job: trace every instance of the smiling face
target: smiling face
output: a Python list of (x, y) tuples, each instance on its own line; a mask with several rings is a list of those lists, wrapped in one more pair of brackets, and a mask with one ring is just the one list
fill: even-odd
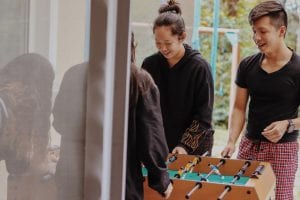
[(161, 26), (155, 28), (154, 33), (156, 46), (162, 55), (168, 60), (179, 60), (184, 54), (184, 50), (183, 43), (186, 36), (185, 32), (181, 35), (172, 35), (171, 28), (170, 26)]
[(266, 54), (271, 53), (275, 51), (279, 48), (283, 41), (286, 30), (286, 26), (281, 26), (278, 28), (272, 24), (271, 18), (267, 16), (264, 16), (255, 21), (252, 26), (253, 34), (253, 39), (258, 48), (261, 52)]

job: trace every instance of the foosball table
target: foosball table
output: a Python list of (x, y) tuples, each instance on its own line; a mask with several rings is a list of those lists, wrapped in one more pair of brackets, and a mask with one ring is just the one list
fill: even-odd
[[(197, 200), (201, 199), (210, 200), (271, 200), (274, 194), (275, 184), (275, 176), (270, 164), (266, 162), (233, 159), (227, 158), (219, 158), (202, 156), (188, 155), (169, 155), (167, 162), (169, 176), (173, 183), (173, 191), (169, 199), (172, 200), (182, 200), (186, 199)], [(147, 169), (143, 167), (143, 174), (145, 178), (144, 187), (145, 200), (157, 200), (164, 199), (160, 194), (148, 187), (147, 176)]]

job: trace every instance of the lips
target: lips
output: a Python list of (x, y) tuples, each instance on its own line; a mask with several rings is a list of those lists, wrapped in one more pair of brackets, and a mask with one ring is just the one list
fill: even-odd
[(170, 55), (170, 52), (166, 52), (168, 53), (163, 53), (164, 56), (167, 57)]
[(260, 48), (261, 48), (266, 44), (257, 43), (257, 47)]

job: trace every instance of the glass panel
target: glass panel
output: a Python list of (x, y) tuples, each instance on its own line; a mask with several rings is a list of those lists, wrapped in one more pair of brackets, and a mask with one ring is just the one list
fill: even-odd
[(76, 200), (83, 200), (84, 153), (85, 133), (86, 83), (86, 72), (87, 66), (86, 61), (89, 37), (88, 29), (89, 19), (89, 1), (43, 0), (1, 0), (0, 5), (0, 136), (0, 200), (49, 200), (56, 199), (65, 200), (69, 199)]
[(13, 58), (26, 52), (28, 47), (27, 43), (28, 31), (28, 14), (29, 16), (28, 9), (28, 0), (21, 1), (17, 0), (1, 0), (0, 5), (0, 44), (1, 48), (0, 49), (0, 66), (2, 67)]

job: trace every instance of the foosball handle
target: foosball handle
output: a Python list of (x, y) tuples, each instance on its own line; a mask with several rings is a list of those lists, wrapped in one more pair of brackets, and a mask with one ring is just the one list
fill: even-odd
[(265, 166), (263, 165), (259, 165), (253, 173), (252, 172), (251, 178), (258, 178), (258, 175), (262, 175), (261, 174), (263, 171)]
[(167, 161), (166, 163), (167, 165), (174, 162), (176, 159), (177, 161), (177, 154), (173, 154), (175, 155), (170, 156)]
[(203, 177), (201, 177), (200, 180), (201, 181), (207, 182), (208, 181), (207, 178)]
[(185, 198), (187, 199), (191, 198), (190, 197), (196, 190), (201, 188), (202, 187), (202, 183), (201, 182), (197, 182), (194, 188), (187, 194), (186, 194)]
[(218, 200), (222, 200), (228, 192), (230, 192), (232, 188), (230, 187), (232, 186), (226, 185), (224, 190), (221, 195), (216, 199)]
[(207, 151), (200, 156), (203, 157), (204, 157), (208, 155), (209, 153), (209, 151)]
[(180, 167), (180, 168), (177, 173), (177, 174), (174, 175), (174, 177), (180, 179), (178, 178), (182, 178), (181, 177), (184, 172), (184, 167)]

